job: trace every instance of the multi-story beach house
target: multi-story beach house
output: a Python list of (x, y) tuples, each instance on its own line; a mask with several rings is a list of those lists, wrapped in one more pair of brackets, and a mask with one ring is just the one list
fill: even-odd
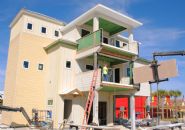
[[(139, 44), (134, 38), (133, 30), (143, 24), (134, 19), (127, 16), (102, 5), (99, 4), (94, 7), (67, 24), (63, 22), (42, 14), (23, 9), (19, 12), (10, 24), (10, 39), (8, 59), (6, 72), (4, 105), (14, 107), (24, 107), (31, 117), (31, 109), (51, 110), (55, 129), (66, 119), (77, 124), (82, 124), (85, 106), (93, 77), (94, 70), (99, 70), (96, 78), (95, 95), (93, 102), (92, 113), (88, 122), (94, 122), (100, 125), (113, 125), (119, 117), (135, 120), (135, 113), (138, 118), (145, 118), (147, 114), (146, 109), (147, 102), (150, 95), (150, 83), (134, 84), (133, 80), (132, 69), (138, 67), (149, 64), (149, 61), (139, 57)], [(3, 112), (2, 118), (2, 122), (6, 124), (13, 122), (22, 123), (27, 122), (20, 113), (7, 112)], [(107, 64), (108, 72), (106, 80), (102, 77), (102, 69)], [(126, 37), (120, 34), (127, 33)]]

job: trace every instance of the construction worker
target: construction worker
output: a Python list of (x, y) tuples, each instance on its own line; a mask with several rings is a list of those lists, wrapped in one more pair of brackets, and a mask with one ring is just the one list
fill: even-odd
[(103, 68), (103, 79), (104, 81), (108, 81), (108, 69), (106, 63)]

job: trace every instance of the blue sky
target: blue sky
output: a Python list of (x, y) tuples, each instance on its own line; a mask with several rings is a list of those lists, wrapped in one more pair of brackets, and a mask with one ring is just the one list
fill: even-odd
[[(103, 4), (120, 12), (141, 21), (144, 25), (134, 31), (134, 37), (136, 40), (141, 42), (140, 49), (140, 56), (148, 59), (152, 59), (152, 52), (156, 51), (160, 51), (185, 50), (185, 19), (184, 15), (185, 11), (184, 4), (185, 6), (185, 1), (183, 0), (173, 1), (175, 0), (43, 0), (1, 0), (0, 7), (0, 90), (3, 90), (4, 86), (4, 82), (8, 51), (9, 37), (9, 25), (12, 20), (18, 11), (22, 8), (26, 8), (58, 19), (63, 21), (67, 23), (92, 7), (99, 3)], [(183, 57), (169, 57), (172, 58), (176, 58), (178, 66), (179, 72), (179, 76), (171, 79), (167, 82), (161, 83), (159, 88), (166, 89), (180, 89), (185, 95), (185, 87), (184, 83), (185, 79), (185, 56)], [(170, 59), (169, 58), (159, 58), (159, 60)], [(154, 84), (152, 88), (156, 88)]]

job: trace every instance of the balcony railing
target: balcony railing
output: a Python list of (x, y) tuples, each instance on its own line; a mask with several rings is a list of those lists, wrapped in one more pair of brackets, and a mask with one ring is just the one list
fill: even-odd
[[(84, 91), (89, 91), (89, 87), (90, 87), (93, 75), (94, 70), (90, 70), (92, 71), (83, 72), (76, 74), (75, 85), (79, 90)], [(102, 72), (100, 68), (98, 71), (98, 74), (96, 82), (96, 87), (100, 87), (101, 82), (105, 81), (103, 80), (105, 79), (101, 76), (103, 76), (101, 72)], [(122, 84), (131, 85), (130, 81), (130, 77), (120, 77), (120, 82), (116, 84)], [(116, 83), (113, 80), (113, 76), (109, 71), (108, 80), (104, 82)]]
[(98, 30), (83, 37), (78, 40), (77, 39), (78, 45), (78, 51), (88, 48), (98, 45), (102, 42), (102, 30), (100, 30), (102, 29)]
[[(103, 30), (101, 29), (99, 30), (98, 30), (87, 35), (83, 37), (78, 40), (77, 41), (78, 45), (77, 49), (78, 51), (85, 50), (89, 48), (90, 48), (94, 47), (103, 43), (102, 36), (103, 38)], [(111, 47), (111, 46), (115, 48), (118, 48), (124, 51), (131, 52), (137, 54), (138, 54), (138, 44), (135, 42), (128, 44), (127, 44), (123, 46), (117, 47), (116, 44), (110, 43), (110, 42), (108, 43), (104, 43), (104, 45), (107, 45)], [(115, 40), (116, 42), (116, 39)]]
[[(83, 72), (76, 74), (76, 87), (80, 90), (85, 91), (89, 91), (89, 87), (90, 87), (93, 75), (94, 70), (90, 70), (92, 71)], [(101, 78), (101, 71), (99, 68), (98, 73), (98, 74), (96, 82), (96, 86), (100, 86)]]

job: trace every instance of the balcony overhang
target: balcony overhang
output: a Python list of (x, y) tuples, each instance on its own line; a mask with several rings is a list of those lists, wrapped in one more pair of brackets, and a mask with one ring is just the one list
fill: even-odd
[[(100, 28), (106, 31), (107, 33), (108, 31), (110, 35), (113, 35), (120, 32), (127, 29), (126, 28), (126, 27), (121, 26), (108, 20), (102, 19), (104, 18), (99, 18), (99, 28)], [(93, 19), (90, 20), (85, 23), (85, 24), (89, 26), (93, 26)]]
[(103, 43), (101, 43), (102, 48), (100, 49), (98, 53), (103, 55), (112, 56), (110, 57), (115, 57), (129, 61), (133, 59), (132, 58), (135, 56), (137, 56), (137, 55), (131, 52), (123, 50), (123, 49), (110, 45)]
[[(77, 26), (80, 26), (84, 24), (91, 24), (91, 20), (95, 17), (99, 17), (100, 19), (100, 28), (101, 26), (103, 27), (107, 27), (105, 28), (110, 31), (111, 31), (111, 34), (114, 34), (119, 31), (126, 29), (131, 29), (136, 28), (142, 25), (142, 23), (134, 19), (120, 13), (105, 6), (100, 4), (98, 4), (93, 8), (89, 10), (65, 26), (61, 31), (64, 33), (68, 32), (68, 31)], [(111, 25), (112, 26), (108, 27), (105, 26)], [(113, 27), (116, 27), (116, 29), (113, 29)]]
[(101, 83), (99, 88), (98, 89), (99, 91), (114, 92), (125, 91), (132, 90), (136, 89), (132, 86), (134, 85), (122, 84), (118, 83), (108, 82), (102, 81), (102, 83)]

